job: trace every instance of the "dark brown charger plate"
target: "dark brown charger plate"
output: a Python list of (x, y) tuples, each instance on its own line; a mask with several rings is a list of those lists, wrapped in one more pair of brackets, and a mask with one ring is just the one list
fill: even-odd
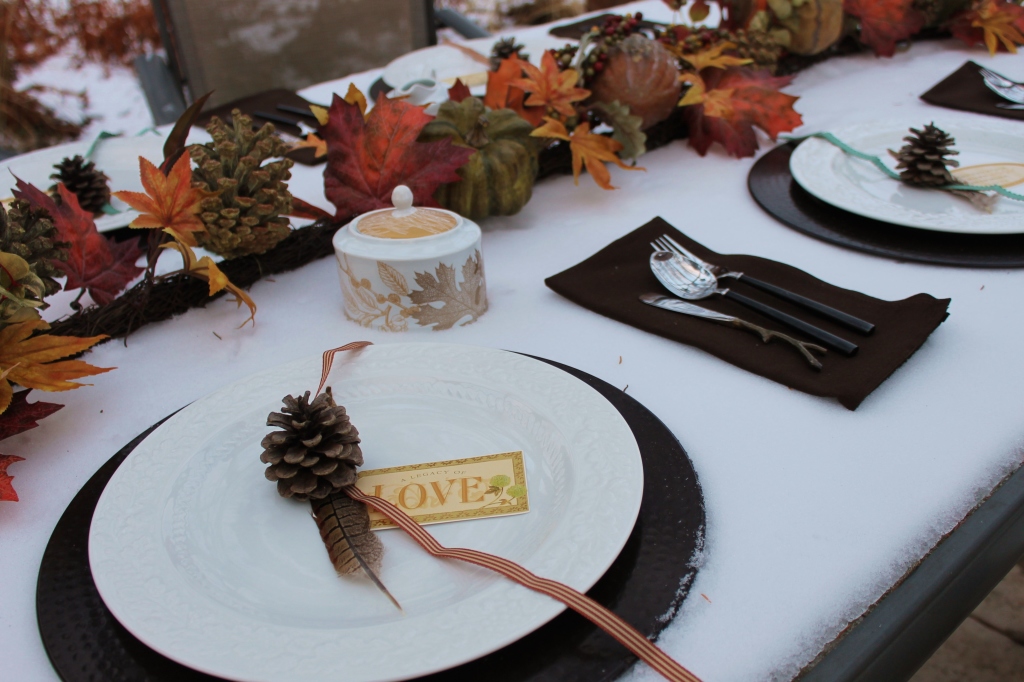
[(901, 261), (912, 261), (943, 265), (994, 268), (1024, 268), (1024, 234), (1002, 235), (974, 235), (939, 232), (899, 226), (850, 213), (819, 200), (799, 186), (790, 173), (788, 160), (801, 140), (794, 140), (778, 146), (764, 155), (755, 163), (748, 176), (748, 187), (752, 196), (763, 209), (781, 222), (798, 231), (821, 240), (848, 248)]
[[(661, 632), (678, 609), (696, 573), (695, 560), (703, 545), (705, 522), (703, 498), (693, 466), (677, 439), (655, 415), (621, 390), (580, 370), (538, 358), (575, 376), (602, 394), (625, 417), (639, 445), (644, 467), (644, 496), (637, 522), (621, 554), (588, 595), (608, 607), (653, 639)], [(36, 606), (40, 635), (54, 668), (65, 682), (215, 682), (220, 679), (192, 670), (153, 651), (126, 631), (106, 608), (93, 583), (88, 560), (88, 535), (93, 511), (103, 489), (119, 465), (159, 423), (136, 438), (101, 467), (75, 497), (56, 526), (42, 559), (37, 585)], [(615, 679), (637, 660), (633, 655), (576, 613), (567, 610), (543, 627), (511, 645), (475, 661), (419, 680), (433, 682), (596, 682)]]

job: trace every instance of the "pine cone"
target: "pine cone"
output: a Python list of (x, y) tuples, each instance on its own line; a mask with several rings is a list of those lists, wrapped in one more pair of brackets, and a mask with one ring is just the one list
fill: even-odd
[(956, 182), (947, 168), (959, 166), (959, 162), (945, 157), (959, 154), (951, 148), (956, 140), (933, 124), (927, 124), (923, 130), (909, 129), (912, 134), (903, 139), (907, 143), (897, 153), (890, 149), (889, 153), (898, 161), (897, 168), (903, 181), (911, 184), (931, 187), (952, 184)]
[(523, 60), (528, 60), (530, 55), (521, 52), (526, 46), (522, 44), (517, 44), (514, 37), (502, 38), (493, 45), (490, 58), (490, 62), (491, 70), (496, 72), (500, 67), (502, 61), (516, 55)]
[(19, 199), (14, 201), (6, 209), (0, 203), (0, 251), (14, 254), (27, 261), (32, 271), (43, 281), (46, 296), (61, 291), (61, 286), (54, 278), (64, 274), (54, 261), (67, 261), (69, 242), (57, 241), (57, 231), (48, 212), (43, 209), (32, 209), (28, 202)]
[(289, 221), (285, 217), (292, 209), (292, 196), (286, 187), (293, 161), (284, 159), (264, 164), (266, 159), (284, 156), (289, 147), (276, 136), (274, 126), (269, 123), (253, 132), (251, 119), (235, 109), (232, 113), (233, 126), (229, 126), (217, 117), (213, 117), (207, 129), (213, 138), (213, 142), (190, 147), (190, 154), (198, 165), (193, 174), (193, 185), (201, 189), (218, 193), (201, 201), (201, 216), (207, 231), (195, 233), (199, 245), (226, 258), (265, 253), (289, 234)]
[[(54, 166), (58, 173), (50, 174), (50, 178), (58, 183), (63, 183), (69, 191), (76, 195), (83, 210), (96, 214), (101, 214), (103, 207), (110, 202), (111, 192), (108, 184), (109, 178), (101, 171), (96, 168), (94, 162), (87, 161), (81, 156), (77, 155), (70, 158), (66, 158)], [(59, 204), (60, 198), (55, 185), (50, 187), (49, 192)]]
[(275, 412), (268, 415), (267, 425), (279, 427), (284, 430), (271, 432), (263, 439), (261, 461), (270, 465), (265, 471), (266, 479), (277, 482), (279, 494), (301, 500), (322, 499), (346, 486), (355, 483), (357, 467), (363, 464), (357, 429), (351, 423), (344, 407), (336, 405), (329, 387), (310, 403), (308, 391), (297, 399), (290, 395), (284, 398), (283, 412)]

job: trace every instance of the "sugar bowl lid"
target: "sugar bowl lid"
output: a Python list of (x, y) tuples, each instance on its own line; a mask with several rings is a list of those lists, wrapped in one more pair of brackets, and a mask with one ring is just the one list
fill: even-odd
[(463, 221), (461, 217), (449, 211), (427, 207), (413, 207), (413, 192), (406, 185), (399, 185), (393, 190), (391, 198), (394, 208), (388, 208), (372, 211), (355, 218), (351, 224), (351, 229), (361, 235), (373, 238), (409, 240), (440, 235), (459, 227)]

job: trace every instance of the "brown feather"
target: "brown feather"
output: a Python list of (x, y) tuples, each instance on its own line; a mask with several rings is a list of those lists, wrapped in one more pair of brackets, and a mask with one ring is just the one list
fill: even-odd
[(350, 498), (343, 492), (337, 492), (321, 500), (311, 500), (314, 516), (331, 561), (340, 577), (363, 571), (400, 611), (401, 606), (385, 587), (377, 575), (380, 569), (384, 551), (382, 542), (371, 529), (368, 510), (365, 505)]

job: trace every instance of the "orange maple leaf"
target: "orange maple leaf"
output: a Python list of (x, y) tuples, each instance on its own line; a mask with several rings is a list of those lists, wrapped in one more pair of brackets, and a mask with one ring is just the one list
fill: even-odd
[(327, 146), (325, 141), (317, 135), (313, 133), (309, 133), (304, 140), (295, 143), (291, 150), (296, 150), (306, 148), (310, 148), (315, 151), (314, 158), (320, 158), (326, 156), (327, 152)]
[(546, 116), (544, 125), (531, 132), (531, 136), (561, 139), (569, 142), (572, 155), (572, 164), (575, 184), (578, 184), (581, 170), (584, 166), (598, 185), (607, 190), (616, 189), (610, 183), (610, 173), (603, 162), (607, 161), (627, 170), (645, 170), (644, 168), (627, 165), (615, 154), (623, 148), (622, 144), (612, 138), (590, 132), (589, 122), (580, 123), (570, 135), (562, 122)]
[(1005, 0), (983, 0), (975, 3), (972, 7), (953, 18), (949, 25), (952, 34), (971, 46), (983, 42), (992, 55), (1001, 49), (1016, 54), (1016, 45), (1024, 45), (1024, 7)]
[(13, 397), (12, 382), (28, 388), (34, 388), (45, 391), (64, 391), (74, 389), (86, 384), (77, 383), (71, 380), (106, 372), (115, 368), (98, 368), (80, 360), (60, 360), (86, 350), (108, 336), (102, 335), (91, 337), (58, 336), (39, 332), (49, 329), (49, 325), (41, 320), (32, 320), (7, 326), (0, 333), (0, 412), (6, 411)]
[(487, 88), (483, 102), (488, 108), (495, 109), (507, 108), (513, 110), (536, 127), (542, 122), (545, 111), (545, 106), (527, 106), (523, 103), (527, 95), (522, 89), (511, 85), (512, 80), (520, 79), (523, 75), (523, 60), (513, 56), (502, 61), (498, 70), (489, 72)]
[(143, 157), (139, 157), (141, 178), (145, 193), (126, 191), (115, 192), (114, 195), (138, 211), (140, 215), (130, 223), (129, 228), (161, 228), (176, 239), (190, 246), (197, 246), (193, 232), (206, 230), (199, 216), (201, 210), (200, 202), (211, 194), (193, 187), (190, 155), (185, 151), (166, 176), (154, 165)]
[(548, 50), (543, 54), (540, 69), (524, 61), (520, 63), (529, 78), (517, 78), (508, 84), (520, 88), (531, 95), (525, 101), (525, 106), (544, 106), (549, 112), (554, 111), (567, 118), (573, 117), (576, 113), (572, 103), (583, 100), (590, 96), (590, 90), (575, 87), (580, 75), (575, 69), (559, 70), (552, 52)]
[(233, 283), (208, 255), (198, 259), (192, 249), (187, 246), (176, 241), (171, 241), (160, 245), (163, 248), (169, 248), (178, 252), (183, 258), (185, 274), (193, 276), (208, 283), (210, 297), (223, 290), (228, 291), (238, 308), (244, 304), (249, 308), (250, 316), (238, 328), (250, 322), (254, 323), (254, 318), (257, 308), (255, 303), (245, 291)]

